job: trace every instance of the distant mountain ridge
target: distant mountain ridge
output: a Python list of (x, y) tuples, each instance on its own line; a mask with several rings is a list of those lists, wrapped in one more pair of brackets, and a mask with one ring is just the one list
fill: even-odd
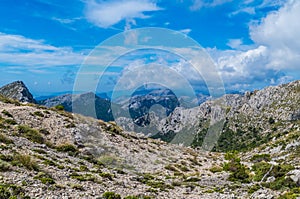
[[(53, 107), (59, 105), (63, 105), (65, 110), (69, 112), (74, 112), (87, 116), (96, 117), (97, 119), (101, 119), (105, 121), (112, 121), (114, 120), (111, 109), (111, 104), (110, 100), (99, 97), (94, 93), (92, 92), (87, 92), (89, 93), (77, 94), (67, 94), (54, 97), (44, 100), (38, 102), (38, 104), (43, 105), (47, 107)], [(95, 112), (95, 115), (91, 114)], [(96, 110), (91, 110), (94, 108)]]

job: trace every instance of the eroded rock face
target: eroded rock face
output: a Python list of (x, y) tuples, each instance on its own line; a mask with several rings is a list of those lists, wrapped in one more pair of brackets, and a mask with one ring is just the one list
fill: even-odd
[(0, 94), (6, 97), (10, 98), (15, 99), (21, 102), (35, 103), (35, 101), (32, 95), (29, 90), (22, 81), (15, 81), (0, 88)]

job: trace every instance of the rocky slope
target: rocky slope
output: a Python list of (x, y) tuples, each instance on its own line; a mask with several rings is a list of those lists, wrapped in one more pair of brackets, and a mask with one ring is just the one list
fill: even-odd
[(22, 102), (35, 103), (35, 101), (32, 95), (28, 89), (22, 81), (15, 81), (0, 88), (0, 94), (9, 98), (15, 99)]
[[(300, 118), (300, 81), (295, 81), (284, 85), (269, 87), (262, 90), (252, 92), (248, 92), (243, 95), (233, 94), (235, 95), (226, 95), (218, 99), (205, 102), (198, 107), (191, 109), (186, 109), (178, 108), (167, 118), (161, 121), (158, 130), (161, 132), (156, 136), (164, 139), (166, 137), (173, 142), (182, 143), (196, 147), (203, 146), (208, 143), (209, 133), (218, 138), (216, 143), (212, 143), (214, 151), (244, 150), (258, 146), (269, 141), (275, 137), (284, 136), (285, 132), (289, 132), (293, 130), (298, 123)], [(218, 129), (219, 132), (209, 132), (213, 129)], [(220, 127), (214, 128), (217, 124)]]
[[(222, 123), (223, 134), (238, 143), (245, 136), (249, 138), (240, 152), (225, 153), (215, 152), (210, 152), (180, 145), (168, 144), (162, 141), (151, 139), (139, 134), (124, 131), (114, 123), (107, 122), (62, 111), (32, 104), (25, 104), (0, 96), (0, 198), (7, 198), (15, 196), (15, 198), (111, 198), (189, 198), (193, 199), (204, 198), (295, 198), (300, 197), (300, 124), (298, 112), (299, 106), (299, 81), (277, 87), (272, 87), (242, 96), (238, 95), (223, 96), (224, 101), (220, 100), (207, 102), (195, 110), (190, 108), (189, 116), (197, 118), (192, 121), (185, 116), (177, 114), (181, 122), (169, 121), (175, 124), (198, 122), (200, 129), (205, 125)], [(218, 141), (215, 150), (227, 149), (230, 144), (222, 148)], [(225, 131), (227, 127), (231, 129), (233, 137)], [(201, 119), (200, 115), (207, 117), (210, 122)], [(263, 142), (256, 143), (260, 136), (262, 140), (267, 137)], [(252, 137), (248, 136), (247, 131), (254, 132)], [(259, 130), (249, 129), (249, 124)], [(236, 129), (246, 130), (242, 133)]]

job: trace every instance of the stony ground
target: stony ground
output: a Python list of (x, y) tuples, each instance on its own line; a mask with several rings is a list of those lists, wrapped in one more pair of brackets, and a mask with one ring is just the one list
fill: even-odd
[(242, 153), (213, 153), (182, 146), (169, 144), (158, 140), (154, 140), (131, 132), (126, 132), (112, 122), (108, 123), (90, 118), (76, 115), (55, 109), (49, 109), (31, 104), (26, 104), (0, 97), (0, 198), (128, 198), (172, 198), (176, 199), (187, 198), (192, 199), (209, 198), (295, 198), (299, 195), (300, 175), (299, 166), (300, 143), (299, 138), (300, 132), (298, 123), (293, 124), (293, 131), (287, 132), (285, 137), (274, 138), (271, 142), (249, 151)]

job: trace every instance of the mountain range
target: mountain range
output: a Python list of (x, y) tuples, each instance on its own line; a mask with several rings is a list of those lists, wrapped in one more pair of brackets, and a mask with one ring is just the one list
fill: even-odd
[[(151, 118), (158, 121), (158, 132), (154, 135), (161, 140), (148, 138), (143, 134), (124, 130), (114, 122), (107, 122), (62, 110), (58, 107), (49, 108), (32, 102), (27, 92), (22, 92), (26, 86), (20, 82), (1, 88), (0, 105), (0, 198), (127, 198), (189, 198), (193, 199), (204, 198), (274, 198), (287, 199), (300, 197), (300, 80), (285, 84), (242, 94), (226, 95), (220, 98), (208, 100), (199, 106), (192, 108), (177, 107), (163, 119)], [(86, 94), (91, 97), (95, 94)]]

